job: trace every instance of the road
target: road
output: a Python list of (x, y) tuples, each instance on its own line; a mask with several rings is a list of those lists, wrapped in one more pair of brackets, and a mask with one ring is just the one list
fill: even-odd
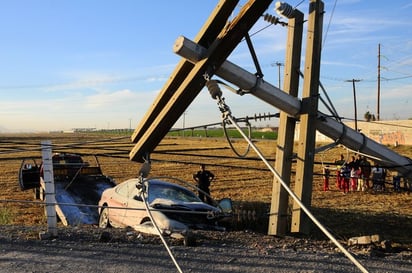
[[(88, 272), (92, 273), (113, 272), (119, 273), (134, 272), (151, 272), (155, 273), (172, 272), (179, 272), (164, 247), (157, 238), (151, 238), (129, 231), (117, 231), (114, 235), (110, 233), (109, 239), (103, 240), (100, 232), (90, 231), (76, 233), (66, 233), (55, 238), (47, 240), (12, 238), (16, 236), (0, 236), (0, 272)], [(342, 254), (338, 252), (335, 247), (328, 242), (291, 238), (280, 238), (244, 232), (232, 234), (224, 232), (212, 238), (199, 234), (197, 246), (187, 247), (176, 241), (170, 241), (170, 248), (182, 272), (278, 272), (282, 273), (301, 272), (362, 272)], [(384, 253), (366, 248), (357, 250), (357, 257), (360, 263), (366, 267), (369, 272), (395, 272), (404, 273), (412, 271), (412, 252)]]

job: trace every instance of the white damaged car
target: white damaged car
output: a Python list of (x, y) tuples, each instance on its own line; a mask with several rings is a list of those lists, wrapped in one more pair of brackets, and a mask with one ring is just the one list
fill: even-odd
[[(141, 183), (139, 178), (134, 178), (121, 183), (114, 187), (104, 191), (99, 202), (99, 228), (113, 227), (118, 228), (131, 227), (136, 230), (144, 233), (157, 234), (157, 230), (154, 227), (147, 211), (148, 208), (156, 225), (160, 230), (162, 234), (169, 235), (178, 233), (182, 234), (191, 229), (209, 229), (222, 230), (223, 228), (219, 225), (220, 221), (226, 220), (231, 216), (232, 208), (232, 204), (230, 199), (224, 199), (214, 206), (202, 202), (195, 193), (185, 187), (172, 183), (156, 179), (146, 179)], [(144, 200), (148, 201), (146, 206)]]

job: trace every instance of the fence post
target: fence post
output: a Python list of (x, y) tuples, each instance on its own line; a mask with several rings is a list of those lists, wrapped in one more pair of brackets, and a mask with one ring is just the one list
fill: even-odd
[(41, 142), (42, 150), (43, 174), (43, 178), (45, 187), (45, 193), (46, 213), (48, 229), (47, 230), (47, 234), (53, 236), (57, 236), (57, 219), (55, 205), (56, 204), (54, 178), (53, 169), (52, 154), (51, 141), (47, 140)]

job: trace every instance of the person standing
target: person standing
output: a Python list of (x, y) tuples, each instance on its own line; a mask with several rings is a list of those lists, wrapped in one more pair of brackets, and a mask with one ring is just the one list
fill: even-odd
[(348, 164), (345, 163), (342, 167), (340, 171), (340, 173), (342, 180), (342, 189), (344, 194), (348, 193), (349, 192), (350, 174), (351, 171), (348, 165)]
[(342, 189), (343, 181), (343, 176), (341, 174), (341, 170), (346, 161), (345, 162), (344, 155), (342, 154), (340, 154), (340, 158), (339, 160), (335, 160), (336, 170), (336, 181), (337, 187), (340, 191)]
[(352, 170), (352, 168), (357, 168), (357, 162), (355, 156), (351, 156), (351, 161), (347, 163), (350, 170)]
[(356, 159), (355, 162), (356, 165), (359, 169), (360, 167), (360, 165), (363, 159), (363, 156), (360, 154), (358, 154)]
[(382, 181), (383, 173), (383, 168), (381, 168), (376, 162), (375, 165), (372, 169), (371, 171), (372, 177), (372, 186), (375, 191), (379, 190), (383, 190), (384, 183), (383, 185)]
[(369, 189), (370, 187), (369, 180), (370, 182), (371, 169), (371, 165), (366, 156), (365, 155), (362, 159), (362, 160), (360, 163), (361, 175), (364, 183), (365, 189)]
[(329, 182), (330, 172), (329, 165), (327, 165), (327, 166), (323, 168), (323, 177), (324, 181), (323, 190), (325, 191), (329, 191)]
[(210, 188), (209, 190), (210, 184), (214, 178), (215, 177), (213, 173), (207, 170), (205, 164), (201, 164), (200, 169), (197, 173), (193, 174), (193, 178), (197, 183), (197, 187), (199, 188), (198, 195), (201, 200), (213, 206), (213, 202), (210, 196)]
[(355, 192), (357, 190), (358, 184), (359, 173), (360, 173), (359, 169), (358, 169), (355, 164), (351, 169), (350, 174), (350, 186), (352, 191)]
[(393, 183), (394, 191), (399, 192), (400, 192), (401, 189), (400, 184), (401, 180), (401, 176), (399, 173), (394, 176), (393, 177)]

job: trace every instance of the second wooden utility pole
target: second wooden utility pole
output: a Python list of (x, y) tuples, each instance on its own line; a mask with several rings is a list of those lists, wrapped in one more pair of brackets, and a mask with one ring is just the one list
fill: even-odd
[[(299, 198), (307, 207), (311, 207), (313, 175), (313, 168), (315, 152), (316, 132), (316, 126), (318, 109), (319, 81), (321, 57), (321, 49), (323, 22), (324, 5), (321, 0), (310, 0), (307, 30), (307, 39), (304, 76), (303, 91), (300, 121), (300, 130), (299, 143), (297, 155), (295, 190), (296, 194)], [(291, 232), (305, 233), (309, 233), (311, 225), (309, 219), (297, 202), (293, 203)]]

